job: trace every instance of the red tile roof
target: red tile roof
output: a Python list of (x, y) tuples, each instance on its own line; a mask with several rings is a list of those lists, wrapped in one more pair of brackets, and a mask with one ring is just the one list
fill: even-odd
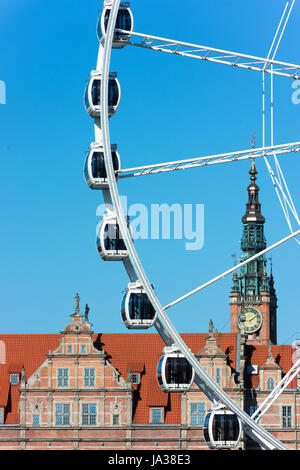
[[(154, 333), (122, 334), (93, 334), (96, 347), (105, 351), (108, 355), (108, 359), (127, 381), (129, 372), (141, 372), (141, 384), (134, 387), (137, 398), (137, 403), (133, 420), (135, 424), (149, 423), (149, 406), (166, 406), (165, 424), (177, 424), (181, 422), (180, 394), (175, 393), (167, 394), (161, 391), (157, 384), (156, 375), (156, 367), (165, 345), (159, 335)], [(20, 372), (23, 365), (28, 379), (44, 361), (49, 350), (54, 350), (58, 347), (61, 336), (60, 334), (38, 334), (36, 335), (0, 335), (0, 340), (4, 341), (6, 348), (6, 365), (0, 365), (0, 400), (7, 402), (10, 370)], [(231, 333), (216, 333), (217, 344), (228, 356), (230, 366), (235, 370), (236, 364), (236, 335)], [(285, 374), (292, 366), (292, 346), (273, 346), (273, 354)], [(184, 333), (180, 336), (195, 355), (205, 346), (206, 333)], [(19, 422), (18, 410), (19, 406), (19, 398), (18, 385), (10, 385), (11, 411), (7, 415), (6, 424), (14, 424)], [(251, 363), (261, 366), (265, 363), (268, 353), (268, 346), (256, 346), (255, 348), (251, 347)], [(258, 383), (258, 376), (252, 376), (252, 387), (256, 387)]]
[(9, 392), (10, 384), (6, 377), (4, 378), (1, 377), (0, 382), (0, 407), (5, 407), (7, 404), (8, 400), (8, 396)]

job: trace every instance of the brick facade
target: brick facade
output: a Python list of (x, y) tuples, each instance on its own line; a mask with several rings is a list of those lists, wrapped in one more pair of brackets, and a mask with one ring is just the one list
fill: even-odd
[[(19, 449), (38, 450), (61, 449), (123, 449), (142, 450), (151, 449), (192, 450), (207, 449), (202, 428), (204, 417), (210, 408), (210, 402), (195, 384), (187, 393), (163, 393), (157, 385), (155, 369), (163, 348), (162, 339), (156, 334), (131, 334), (97, 335), (92, 332), (90, 322), (77, 311), (73, 314), (71, 323), (58, 335), (1, 335), (6, 362), (0, 365), (1, 379), (0, 407), (1, 411), (0, 450)], [(218, 333), (211, 330), (208, 334), (182, 334), (183, 338), (204, 368), (238, 405), (250, 413), (257, 404), (261, 403), (291, 366), (296, 354), (291, 346), (247, 345), (247, 337), (231, 333)], [(263, 417), (261, 424), (293, 449), (297, 448), (300, 413), (299, 388), (294, 381)], [(239, 447), (251, 448), (251, 442), (242, 440)], [(10, 384), (11, 376), (17, 377), (18, 383)], [(161, 423), (153, 423), (153, 417), (161, 417)], [(17, 348), (22, 343), (26, 349)], [(250, 373), (251, 364), (256, 367)]]

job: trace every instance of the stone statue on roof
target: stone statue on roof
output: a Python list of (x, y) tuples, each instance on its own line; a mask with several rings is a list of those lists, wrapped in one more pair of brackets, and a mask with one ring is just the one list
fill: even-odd
[(76, 293), (75, 298), (75, 313), (79, 313), (79, 307), (80, 297), (78, 293)]

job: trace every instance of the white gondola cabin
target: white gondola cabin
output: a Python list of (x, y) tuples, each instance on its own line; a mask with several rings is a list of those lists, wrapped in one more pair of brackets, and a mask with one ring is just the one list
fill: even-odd
[[(90, 75), (90, 79), (85, 89), (84, 96), (84, 102), (85, 108), (89, 115), (94, 118), (100, 117), (101, 95), (101, 72), (97, 71), (92, 71)], [(121, 97), (121, 88), (116, 73), (109, 73), (108, 94), (108, 116), (110, 117), (115, 114), (117, 110), (120, 103)]]
[[(112, 44), (112, 47), (118, 49), (123, 48), (128, 42), (131, 36), (133, 29), (134, 22), (133, 15), (129, 7), (129, 2), (121, 2), (120, 5), (115, 25), (115, 29), (121, 29), (129, 32), (127, 33), (123, 33), (115, 31)], [(109, 18), (112, 5), (112, 0), (108, 0), (104, 2), (103, 9), (99, 18), (97, 25), (97, 32), (99, 41), (106, 33)]]
[(161, 389), (166, 392), (184, 392), (190, 389), (194, 380), (194, 370), (193, 368), (184, 356), (179, 350), (175, 344), (164, 348), (163, 353), (159, 361), (157, 368), (157, 380)]
[[(122, 237), (117, 219), (114, 213), (110, 213), (104, 215), (97, 234), (96, 241), (96, 246), (98, 253), (103, 260), (118, 261), (124, 259), (128, 257), (128, 252), (124, 241)], [(128, 219), (128, 225), (129, 223), (129, 217)]]
[(205, 418), (203, 431), (205, 440), (208, 446), (213, 449), (228, 449), (237, 447), (241, 438), (242, 427), (239, 417), (229, 410), (222, 404), (213, 404), (210, 411)]
[(138, 280), (137, 282), (129, 283), (127, 287), (127, 290), (123, 298), (121, 308), (121, 316), (123, 321), (125, 325), (128, 329), (145, 329), (151, 327), (155, 322), (157, 314), (150, 301), (141, 283)]
[[(91, 189), (104, 189), (108, 188), (108, 183), (107, 176), (104, 159), (104, 155), (103, 146), (99, 143), (92, 143), (90, 146), (90, 150), (85, 160), (84, 167), (84, 176), (86, 181), (88, 185)], [(112, 144), (111, 148), (111, 152), (114, 171), (116, 176), (116, 181), (118, 178), (118, 172), (121, 168), (121, 164), (119, 155), (117, 151), (117, 146)]]

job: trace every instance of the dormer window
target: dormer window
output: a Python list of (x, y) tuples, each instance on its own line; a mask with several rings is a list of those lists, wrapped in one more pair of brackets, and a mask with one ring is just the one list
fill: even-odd
[(130, 376), (130, 382), (133, 384), (139, 384), (140, 382), (140, 374), (138, 373), (131, 373)]
[(11, 374), (10, 377), (10, 384), (13, 385), (18, 385), (19, 381), (19, 374)]
[(269, 379), (268, 377), (267, 384), (267, 390), (273, 390), (275, 386), (274, 381), (274, 379), (270, 377)]
[(71, 344), (67, 344), (67, 352), (68, 354), (72, 354), (73, 352), (73, 345)]
[(87, 345), (85, 344), (81, 344), (80, 347), (80, 353), (82, 354), (86, 354), (87, 352)]

